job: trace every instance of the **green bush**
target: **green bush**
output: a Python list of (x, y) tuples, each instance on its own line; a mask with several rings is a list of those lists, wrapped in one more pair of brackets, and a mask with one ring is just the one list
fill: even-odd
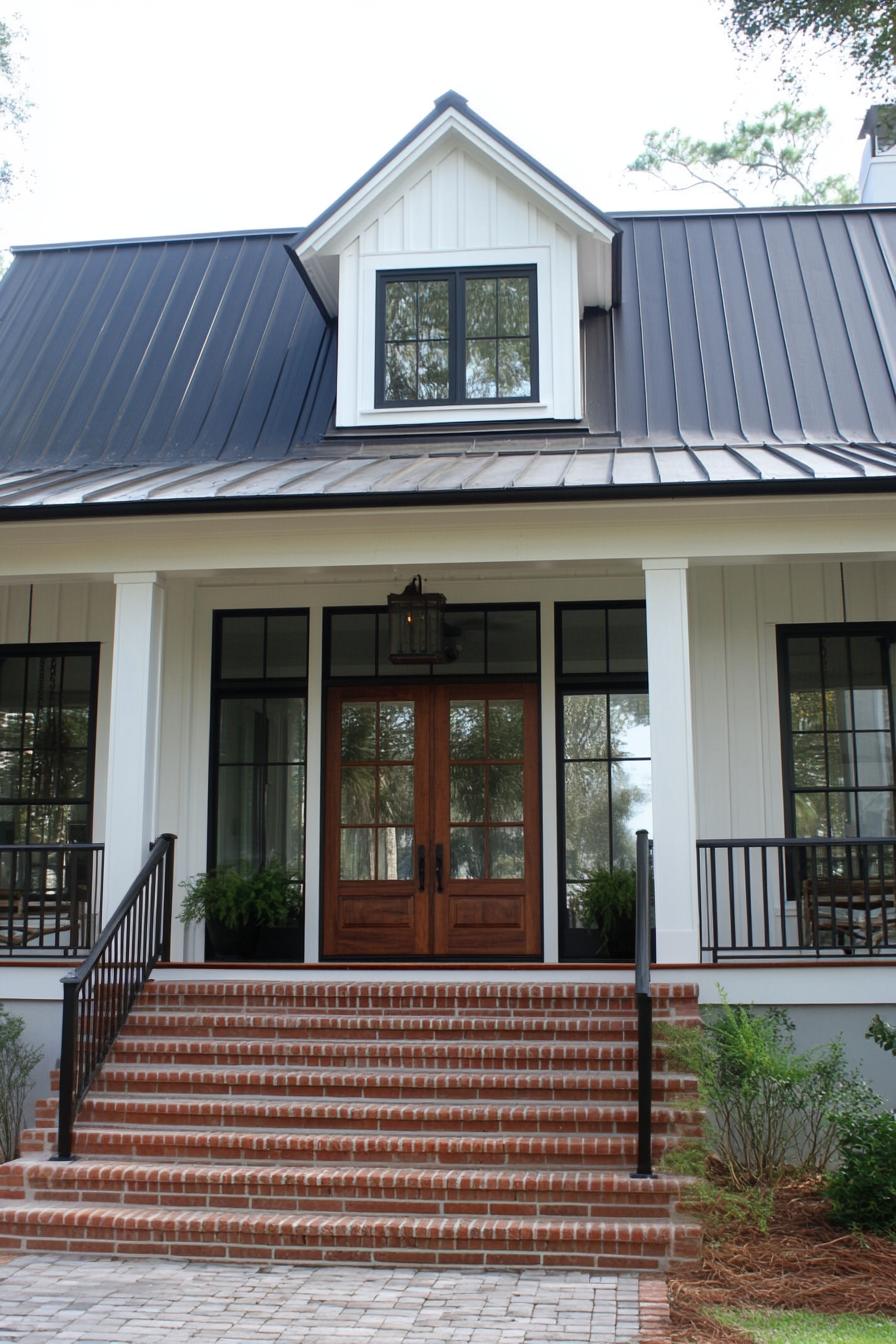
[(636, 904), (636, 875), (634, 870), (623, 868), (594, 870), (589, 876), (583, 886), (570, 896), (570, 904), (581, 926), (595, 931), (597, 935), (595, 951), (597, 955), (617, 955), (631, 957), (633, 950), (633, 932)]
[(883, 1049), (896, 1056), (896, 1027), (886, 1022), (878, 1014), (872, 1019), (865, 1037), (874, 1041)]
[(235, 930), (254, 925), (265, 927), (282, 926), (299, 917), (303, 908), (302, 894), (296, 876), (278, 864), (272, 863), (248, 875), (232, 868), (208, 871), (180, 884), (186, 891), (179, 918), (184, 923), (202, 920), (215, 920), (228, 930)]
[(865, 1102), (838, 1116), (836, 1126), (840, 1165), (827, 1180), (832, 1220), (852, 1228), (896, 1235), (896, 1114), (882, 1108), (869, 1088)]
[(34, 1070), (42, 1057), (42, 1050), (28, 1045), (22, 1039), (25, 1026), (24, 1019), (10, 1014), (0, 1005), (0, 1161), (10, 1160), (16, 1156), (23, 1121), (24, 1107)]
[(705, 1010), (703, 1028), (671, 1027), (663, 1031), (673, 1065), (697, 1075), (702, 1103), (707, 1109), (707, 1141), (726, 1184), (741, 1190), (752, 1184), (772, 1184), (788, 1175), (820, 1171), (828, 1166), (837, 1144), (837, 1116), (848, 1110), (864, 1087), (847, 1064), (841, 1041), (801, 1053), (794, 1048), (794, 1025), (780, 1008), (761, 1012), (730, 1004), (723, 995), (720, 1006)]

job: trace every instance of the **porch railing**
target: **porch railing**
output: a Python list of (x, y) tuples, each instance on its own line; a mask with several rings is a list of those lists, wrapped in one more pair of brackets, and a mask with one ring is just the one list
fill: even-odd
[(808, 958), (896, 954), (896, 836), (877, 838), (848, 838), (705, 840), (697, 843), (702, 955), (704, 960)]
[(159, 960), (169, 957), (172, 908), (175, 835), (163, 834), (152, 845), (148, 859), (99, 937), (90, 955), (78, 968), (63, 978), (62, 1036), (60, 1061), (57, 1159), (71, 1159), (72, 1126), (79, 1105), (122, 1026), (136, 997)]
[(0, 956), (15, 957), (81, 956), (90, 950), (99, 932), (102, 906), (104, 849), (102, 844), (43, 845), (39, 844), (0, 845)]

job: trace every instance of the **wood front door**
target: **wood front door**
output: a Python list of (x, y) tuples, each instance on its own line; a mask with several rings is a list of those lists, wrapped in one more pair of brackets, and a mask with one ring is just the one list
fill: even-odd
[(325, 802), (324, 902), (324, 955), (380, 958), (537, 956), (541, 950), (537, 687), (533, 685), (388, 685), (330, 689), (328, 703)]

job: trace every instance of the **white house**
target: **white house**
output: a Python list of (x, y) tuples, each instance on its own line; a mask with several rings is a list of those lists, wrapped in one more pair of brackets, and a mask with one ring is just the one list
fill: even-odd
[[(636, 828), (653, 840), (656, 984), (697, 983), (703, 997), (791, 1005), (805, 1040), (844, 1030), (857, 1051), (869, 1016), (896, 1003), (896, 703), (896, 209), (891, 205), (603, 214), (451, 94), (307, 229), (18, 248), (0, 290), (0, 789), (3, 995), (57, 1031), (60, 957), (91, 946), (83, 869), (80, 933), (59, 907), (61, 845), (91, 841), (104, 849), (103, 912), (114, 910), (160, 832), (176, 834), (175, 882), (212, 867), (280, 861), (302, 875), (305, 929), (263, 938), (250, 964), (208, 966), (205, 929), (174, 922), (170, 961), (154, 978), (562, 983), (630, 980), (631, 948), (583, 929), (581, 895), (594, 871), (632, 866)], [(393, 662), (386, 602), (415, 578), (447, 603), (430, 662)], [(15, 881), (26, 869), (36, 898), (25, 911)], [(50, 846), (40, 862), (21, 845)]]

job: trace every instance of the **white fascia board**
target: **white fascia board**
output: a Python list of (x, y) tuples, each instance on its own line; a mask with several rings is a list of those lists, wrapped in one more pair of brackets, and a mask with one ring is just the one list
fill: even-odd
[(339, 249), (342, 244), (351, 240), (343, 236), (353, 228), (357, 219), (379, 195), (387, 191), (419, 159), (450, 133), (498, 165), (517, 182), (548, 205), (579, 233), (599, 237), (610, 246), (613, 235), (611, 229), (524, 162), (460, 115), (450, 107), (415, 141), (406, 147), (337, 211), (323, 222), (315, 232), (305, 237), (295, 251), (304, 265), (308, 257)]

